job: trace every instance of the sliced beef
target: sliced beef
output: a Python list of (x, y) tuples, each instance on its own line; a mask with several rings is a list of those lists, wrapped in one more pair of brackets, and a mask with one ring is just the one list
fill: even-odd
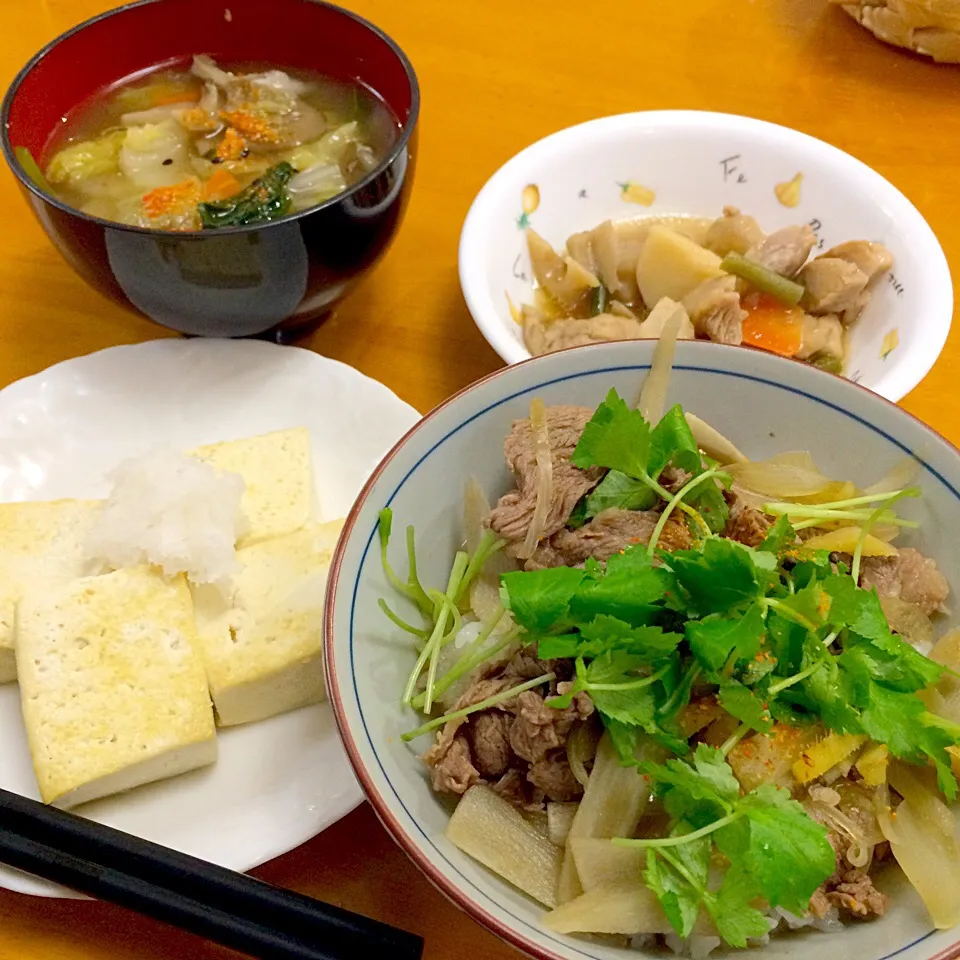
[(491, 786), (495, 792), (518, 808), (532, 812), (541, 811), (544, 805), (544, 792), (533, 784), (525, 773), (516, 768), (511, 768), (507, 773)]
[(485, 711), (477, 716), (473, 723), (469, 725), (470, 740), (474, 765), (481, 776), (488, 779), (501, 777), (510, 768), (513, 758), (509, 737), (512, 718), (506, 713), (491, 711)]
[[(546, 409), (547, 428), (552, 454), (553, 497), (548, 515), (544, 536), (548, 537), (563, 527), (580, 498), (594, 487), (604, 473), (601, 468), (595, 468), (585, 471), (573, 466), (569, 461), (586, 424), (595, 412), (588, 407), (554, 406)], [(491, 512), (490, 525), (494, 532), (510, 542), (514, 556), (525, 537), (536, 507), (537, 473), (533, 435), (529, 419), (515, 421), (504, 443), (505, 461), (517, 479), (518, 489), (502, 496)]]
[[(526, 563), (527, 570), (559, 566), (576, 566), (591, 558), (602, 562), (632, 545), (648, 543), (660, 515), (658, 511), (632, 511), (613, 508), (600, 513), (589, 522), (576, 530), (563, 529), (543, 543)], [(685, 522), (671, 515), (661, 534), (658, 544), (667, 551), (691, 547), (692, 539)]]
[(873, 916), (882, 916), (886, 910), (888, 899), (885, 894), (876, 889), (870, 876), (859, 870), (853, 869), (843, 874), (839, 883), (826, 894), (828, 901), (837, 906), (841, 912), (857, 918), (867, 918)]
[(816, 237), (809, 225), (785, 227), (771, 234), (747, 252), (747, 257), (775, 272), (789, 278), (794, 277), (806, 261), (816, 242)]
[(542, 758), (531, 765), (527, 778), (534, 787), (542, 792), (548, 800), (562, 802), (575, 800), (582, 795), (584, 789), (574, 775), (567, 759), (566, 750), (552, 750)]
[(540, 660), (530, 652), (530, 648), (525, 648), (514, 655), (503, 668), (500, 677), (510, 685), (514, 686), (525, 681), (534, 679), (555, 670), (556, 665), (554, 661), (548, 661)]
[[(455, 703), (451, 712), (458, 711), (487, 699), (498, 694), (512, 685), (511, 678), (500, 675), (499, 670), (496, 676), (480, 678), (468, 687)], [(528, 679), (541, 675), (543, 671), (534, 675)]]
[(472, 786), (480, 781), (480, 773), (473, 764), (468, 739), (459, 731), (463, 721), (454, 720), (447, 723), (438, 735), (434, 745), (421, 757), (431, 769), (431, 782), (435, 792), (444, 793), (463, 794)]
[(715, 342), (737, 345), (742, 343), (742, 323), (747, 314), (741, 307), (740, 296), (736, 288), (736, 277), (724, 276), (706, 280), (700, 284), (684, 298), (683, 303), (698, 335), (706, 337)]
[(838, 867), (834, 873), (812, 896), (810, 902), (810, 913), (819, 918), (823, 918), (831, 906), (837, 907), (842, 917), (862, 919), (883, 915), (888, 904), (888, 897), (876, 888), (871, 877), (865, 870), (844, 865), (847, 840), (831, 830), (827, 837), (835, 851)]
[(608, 341), (639, 339), (643, 336), (639, 320), (634, 318), (605, 313), (594, 317), (586, 318), (565, 318), (548, 320), (540, 315), (526, 310), (523, 315), (523, 328), (525, 345), (535, 357), (567, 348)]
[(949, 586), (947, 580), (937, 568), (936, 563), (912, 548), (901, 548), (897, 557), (865, 558), (861, 566), (860, 585), (866, 588), (875, 587), (880, 596), (893, 597), (915, 604), (928, 616), (943, 609), (949, 594)]
[(775, 519), (737, 499), (731, 507), (727, 524), (721, 536), (751, 547), (757, 547), (762, 543)]
[[(565, 747), (572, 728), (593, 716), (594, 705), (586, 693), (578, 693), (566, 709), (548, 707), (543, 696), (569, 691), (571, 682), (562, 680), (541, 691), (528, 690), (491, 708), (447, 723), (423, 758), (431, 770), (431, 781), (434, 791), (460, 795), (477, 783), (488, 783), (500, 794), (523, 809), (541, 809), (544, 799), (567, 800), (577, 798), (583, 791), (569, 767)], [(496, 675), (479, 677), (456, 702), (455, 710), (473, 705), (531, 678), (541, 676), (557, 664), (539, 660), (528, 652), (522, 652), (497, 668)]]
[(577, 694), (568, 709), (560, 710), (547, 706), (542, 696), (531, 689), (522, 693), (517, 699), (517, 712), (510, 729), (510, 745), (518, 757), (531, 763), (539, 762), (551, 751), (565, 743), (574, 722), (588, 718), (593, 713), (593, 703), (586, 694)]

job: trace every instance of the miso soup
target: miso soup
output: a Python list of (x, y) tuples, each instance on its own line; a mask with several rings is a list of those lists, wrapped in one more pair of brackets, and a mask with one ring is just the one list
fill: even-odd
[(66, 204), (103, 219), (148, 228), (187, 231), (255, 223), (303, 210), (336, 196), (377, 168), (399, 137), (399, 123), (382, 100), (367, 87), (301, 71), (282, 70), (270, 65), (246, 65), (223, 69), (207, 56), (197, 56), (189, 69), (161, 69), (113, 87), (72, 111), (50, 140), (40, 164), (52, 194)]

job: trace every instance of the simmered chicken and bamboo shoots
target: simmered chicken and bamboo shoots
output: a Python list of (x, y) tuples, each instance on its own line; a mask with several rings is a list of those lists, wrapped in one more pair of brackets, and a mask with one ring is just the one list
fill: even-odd
[[(414, 612), (402, 614), (381, 603), (391, 622), (413, 636), (415, 665), (402, 697), (425, 721), (402, 739), (435, 738), (422, 757), (434, 791), (460, 799), (446, 835), (452, 842), (549, 909), (543, 922), (556, 932), (649, 937), (705, 937), (737, 947), (752, 945), (786, 921), (836, 925), (881, 915), (890, 904), (874, 882), (878, 871), (899, 863), (941, 928), (960, 922), (960, 834), (952, 811), (960, 766), (960, 633), (947, 634), (929, 651), (951, 591), (933, 560), (897, 540), (918, 525), (896, 512), (901, 499), (919, 496), (912, 461), (867, 487), (822, 473), (809, 452), (788, 452), (753, 462), (707, 423), (675, 406), (660, 417), (663, 369), (651, 372), (636, 410), (612, 392), (597, 409), (532, 403), (530, 417), (512, 423), (503, 450), (516, 484), (491, 506), (473, 481), (467, 487), (464, 540), (444, 589), (426, 590), (417, 576), (413, 530), (408, 531), (409, 576), (401, 581), (390, 564), (391, 511), (381, 513), (380, 540), (387, 575)], [(786, 247), (778, 242), (765, 251), (783, 263)], [(671, 316), (665, 338), (677, 335), (676, 301)]]
[(816, 239), (810, 226), (790, 226), (766, 235), (754, 218), (728, 206), (717, 220), (676, 217), (606, 221), (592, 230), (569, 236), (565, 251), (559, 253), (530, 227), (526, 239), (536, 284), (534, 304), (524, 304), (517, 313), (527, 347), (535, 356), (567, 347), (608, 340), (659, 337), (663, 304), (680, 303), (686, 315), (679, 336), (686, 339), (697, 337), (727, 344), (749, 344), (839, 372), (843, 369), (846, 329), (859, 317), (881, 278), (892, 268), (892, 255), (880, 244), (867, 241), (847, 241), (810, 260)]

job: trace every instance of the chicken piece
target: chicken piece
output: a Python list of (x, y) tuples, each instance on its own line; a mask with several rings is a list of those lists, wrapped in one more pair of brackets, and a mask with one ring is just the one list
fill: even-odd
[(857, 319), (868, 302), (871, 294), (880, 280), (893, 264), (893, 257), (883, 245), (866, 241), (849, 241), (833, 248), (804, 267), (797, 278), (807, 287), (802, 304), (810, 313), (837, 313), (846, 327)]
[(810, 226), (805, 224), (801, 226), (788, 226), (771, 234), (748, 250), (745, 255), (752, 260), (783, 276), (790, 278), (794, 277), (806, 261), (816, 242), (816, 238)]
[(537, 356), (570, 347), (607, 341), (641, 339), (644, 335), (639, 321), (635, 318), (604, 313), (587, 319), (564, 318), (555, 320), (548, 320), (538, 313), (525, 307), (521, 316), (525, 343), (532, 355)]
[(683, 299), (682, 304), (689, 316), (698, 335), (705, 336), (715, 342), (740, 345), (742, 341), (742, 323), (747, 314), (741, 307), (739, 294), (736, 288), (736, 278), (731, 275), (709, 279), (700, 284)]
[(826, 355), (840, 358), (844, 357), (843, 326), (839, 319), (833, 315), (821, 316), (813, 316), (806, 314), (803, 318), (803, 325), (801, 337), (801, 348), (795, 356), (799, 359), (809, 359), (816, 355)]
[(856, 265), (868, 278), (867, 290), (872, 290), (883, 275), (893, 267), (893, 256), (882, 244), (861, 240), (856, 240), (843, 243), (832, 248), (822, 255), (822, 258), (840, 259)]
[(764, 233), (752, 216), (741, 214), (738, 208), (728, 206), (723, 208), (723, 215), (712, 223), (708, 229), (703, 245), (721, 257), (733, 252), (743, 255), (750, 249), (764, 242)]
[(830, 257), (820, 257), (804, 265), (796, 278), (805, 288), (801, 303), (804, 310), (813, 315), (839, 314), (843, 316), (843, 322), (847, 324), (856, 318), (862, 308), (861, 297), (868, 283), (868, 276), (855, 264), (846, 260)]

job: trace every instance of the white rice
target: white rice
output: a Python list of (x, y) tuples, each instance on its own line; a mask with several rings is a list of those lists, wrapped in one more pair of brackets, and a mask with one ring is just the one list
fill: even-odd
[(239, 569), (235, 548), (236, 540), (247, 530), (240, 504), (246, 485), (238, 474), (220, 472), (197, 459), (174, 451), (159, 450), (123, 462), (107, 476), (113, 488), (86, 543), (89, 558), (113, 569), (144, 564), (159, 566), (168, 577), (183, 573), (196, 584), (221, 584)]
[[(665, 947), (675, 955), (692, 960), (705, 960), (723, 944), (719, 937), (696, 935), (683, 939), (672, 933), (663, 935), (649, 934), (637, 935), (630, 938), (630, 947), (634, 950), (657, 954)], [(768, 946), (771, 941), (771, 935), (783, 934), (804, 929), (812, 929), (824, 932), (836, 932), (844, 928), (836, 907), (832, 905), (823, 919), (811, 916), (798, 917), (779, 907), (770, 911), (768, 917), (769, 931), (761, 937), (748, 939), (748, 947), (755, 948)], [(733, 956), (743, 951), (731, 950), (728, 955)]]

